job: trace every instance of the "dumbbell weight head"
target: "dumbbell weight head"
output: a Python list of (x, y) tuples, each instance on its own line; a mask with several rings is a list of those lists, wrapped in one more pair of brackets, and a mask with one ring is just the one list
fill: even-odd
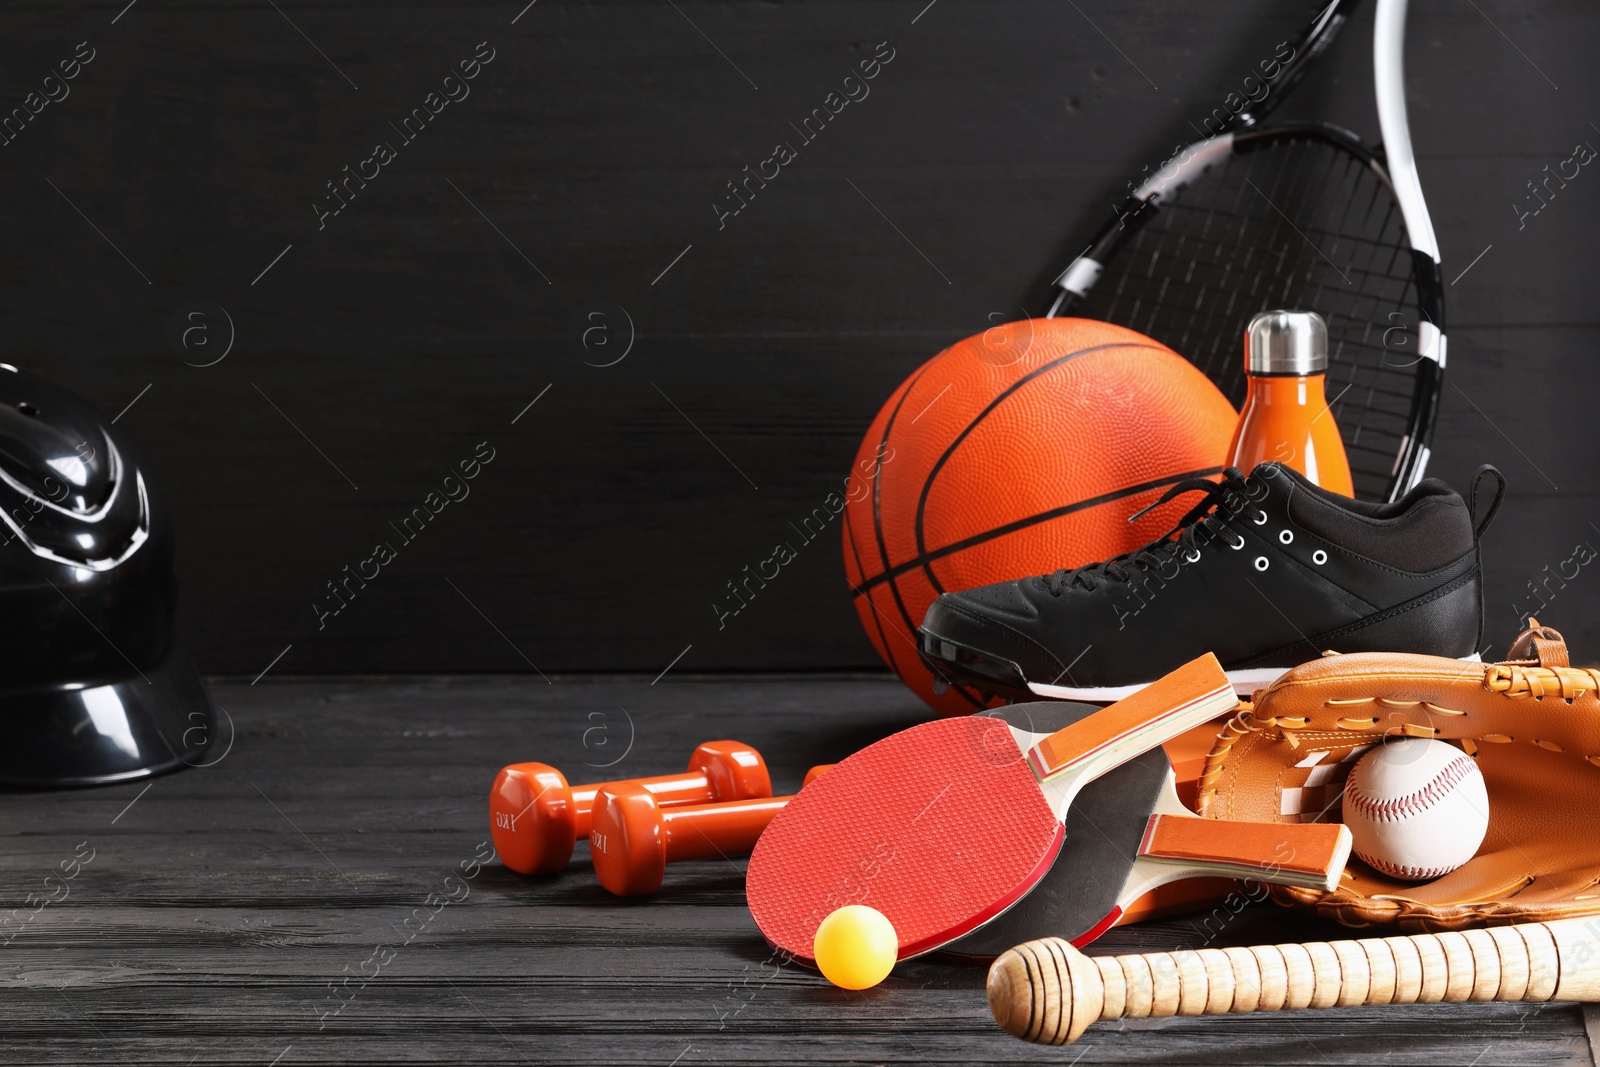
[(562, 869), (569, 862), (577, 838), (579, 815), (572, 791), (565, 777), (556, 768), (537, 762), (527, 762), (505, 766), (496, 777), (490, 795), (491, 833), (496, 851), (507, 868), (524, 874), (547, 873)]
[(646, 791), (624, 787), (616, 791), (604, 790), (598, 795), (590, 833), (591, 858), (598, 879), (607, 890), (618, 895), (638, 895), (654, 892), (661, 885), (667, 861), (667, 842), (659, 805)]
[[(689, 761), (688, 770), (703, 775), (710, 787), (708, 796), (702, 801), (689, 801), (693, 803), (723, 802), (744, 799), (771, 797), (772, 790), (769, 772), (762, 758), (753, 748), (735, 741), (722, 740), (703, 743), (696, 748)], [(671, 803), (663, 790), (651, 788), (650, 779), (640, 779), (646, 788), (660, 801)], [(586, 826), (579, 835), (588, 835)]]

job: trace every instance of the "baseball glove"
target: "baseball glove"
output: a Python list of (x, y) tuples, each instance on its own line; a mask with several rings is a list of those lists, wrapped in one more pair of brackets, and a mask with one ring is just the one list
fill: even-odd
[(1283, 674), (1226, 725), (1208, 756), (1198, 786), (1197, 810), (1210, 817), (1262, 821), (1340, 821), (1343, 782), (1359, 756), (1391, 737), (1437, 738), (1457, 745), (1476, 759), (1485, 779), (1490, 807), (1487, 835), (1472, 861), (1424, 885), (1392, 880), (1353, 857), (1334, 892), (1271, 887), (1279, 903), (1305, 907), (1350, 926), (1391, 926), (1410, 931), (1435, 931), (1600, 913), (1600, 839), (1594, 832), (1600, 806), (1600, 670), (1570, 667), (1562, 635), (1530, 618), (1502, 664), (1487, 664), (1427, 656), (1383, 653), (1330, 654)]

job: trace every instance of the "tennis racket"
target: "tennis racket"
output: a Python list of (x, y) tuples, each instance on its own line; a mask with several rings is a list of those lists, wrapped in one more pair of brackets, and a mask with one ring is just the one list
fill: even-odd
[(1319, 12), (1285, 57), (1267, 60), (1251, 101), (1232, 93), (1204, 124), (1204, 138), (1178, 151), (1139, 186), (1054, 283), (1060, 290), (1046, 317), (1067, 313), (1117, 323), (1151, 336), (1186, 356), (1238, 406), (1246, 389), (1240, 339), (1252, 314), (1274, 308), (1316, 311), (1329, 329), (1328, 395), (1345, 444), (1358, 498), (1395, 500), (1423, 476), (1427, 465), (1447, 348), (1438, 248), (1413, 158), (1405, 104), (1402, 53), (1406, 0), (1377, 0), (1373, 46), (1377, 108), (1383, 144), (1369, 146), (1350, 132), (1322, 122), (1263, 125), (1324, 52), (1360, 0), (1334, 0)]

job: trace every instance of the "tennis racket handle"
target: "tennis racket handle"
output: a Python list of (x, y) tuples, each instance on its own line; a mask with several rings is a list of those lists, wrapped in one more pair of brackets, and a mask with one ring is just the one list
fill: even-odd
[(1475, 1001), (1600, 1001), (1600, 920), (1581, 918), (1461, 931), (1343, 941), (1195, 950), (1089, 958), (1058, 937), (1033, 940), (1006, 952), (990, 968), (987, 987), (990, 1009), (1000, 1026), (1013, 1035), (1038, 1043), (1067, 1044), (1097, 1020), (1375, 1005)]

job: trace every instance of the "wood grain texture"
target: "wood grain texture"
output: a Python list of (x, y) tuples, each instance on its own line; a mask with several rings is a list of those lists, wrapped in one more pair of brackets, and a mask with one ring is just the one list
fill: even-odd
[[(776, 789), (792, 789), (806, 770), (918, 720), (921, 707), (895, 683), (810, 676), (736, 681), (642, 678), (547, 684), (498, 678), (217, 685), (216, 696), (238, 728), (232, 752), (214, 766), (142, 783), (62, 793), (0, 793), (0, 902), (7, 910), (44, 891), (42, 879), (86, 839), (96, 851), (71, 882), (69, 896), (46, 907), (0, 952), (0, 1063), (281, 1064), (390, 1063), (1062, 1063), (1060, 1053), (1000, 1034), (983, 1003), (983, 969), (926, 958), (901, 967), (879, 990), (848, 994), (770, 958), (742, 903), (742, 863), (717, 860), (676, 864), (662, 892), (636, 900), (608, 896), (580, 862), (555, 877), (522, 878), (492, 862), (464, 881), (468, 893), (430, 918), (429, 894), (461, 896), (447, 881), (487, 838), (485, 798), (494, 771), (507, 759), (542, 758), (576, 777), (677, 770), (696, 741), (730, 736), (754, 745), (770, 759)], [(1333, 1011), (1274, 1017), (1098, 1023), (1079, 1041), (1080, 1063), (1277, 1064), (1589, 1063), (1576, 1008), (1504, 1004)], [(1349, 931), (1271, 905), (1118, 929), (1092, 947), (1096, 954), (1202, 948), (1345, 936)], [(396, 955), (360, 989), (381, 945)]]
[(1252, 946), (1248, 949), (1255, 958), (1261, 975), (1261, 994), (1257, 1000), (1257, 1009), (1264, 1011), (1278, 1011), (1288, 1002), (1289, 963), (1281, 951), (1270, 945)]
[(1331, 942), (1338, 960), (1341, 977), (1341, 991), (1335, 1002), (1340, 1006), (1352, 1006), (1371, 1003), (1384, 1003), (1379, 999), (1371, 998), (1374, 988), (1372, 968), (1364, 948), (1347, 941)]
[(1233, 994), (1230, 1006), (1240, 1012), (1254, 1012), (1262, 1002), (1264, 968), (1256, 954), (1242, 946), (1227, 946), (1222, 951), (1229, 962), (1233, 980)]
[(1115, 957), (1091, 957), (1101, 977), (1102, 989), (1102, 1019), (1114, 1019), (1139, 1014), (1129, 1010), (1128, 980), (1123, 970), (1115, 961)]
[(1388, 943), (1396, 965), (1395, 993), (1390, 1003), (1401, 1005), (1415, 1004), (1421, 996), (1423, 988), (1423, 956), (1416, 943), (1403, 936), (1391, 936), (1383, 939)]
[[(117, 424), (148, 451), (179, 519), (188, 640), (204, 669), (253, 676), (288, 646), (281, 672), (660, 670), (688, 646), (684, 669), (877, 668), (843, 584), (836, 529), (800, 544), (793, 529), (841, 483), (870, 416), (907, 373), (945, 345), (1040, 303), (1046, 285), (1141, 168), (1159, 162), (1274, 44), (1296, 31), (1312, 6), (1259, 0), (1062, 5), (1040, 0), (861, 0), (476, 3), (370, 0), (333, 4), (155, 0), (59, 3), (8, 3), (0, 59), (0, 102), (12, 108), (84, 39), (97, 57), (0, 155), (0, 310), (6, 358), (59, 378), (114, 414), (151, 387)], [(1528, 5), (1488, 0), (1475, 5), (1413, 4), (1407, 52), (1412, 129), (1448, 280), (1450, 366), (1432, 471), (1461, 486), (1476, 463), (1494, 460), (1512, 477), (1512, 501), (1487, 541), (1489, 645), (1503, 648), (1535, 583), (1588, 540), (1599, 494), (1588, 407), (1600, 384), (1592, 284), (1600, 206), (1587, 171), (1520, 228), (1511, 204), (1591, 131), (1598, 11), (1580, 0)], [(312, 604), (483, 440), (497, 460), (340, 613), (320, 628)], [(713, 205), (745, 166), (757, 163), (882, 40), (897, 50), (870, 89), (720, 229)], [(483, 40), (497, 58), (322, 229), (312, 206)], [(1375, 134), (1368, 75), (1369, 4), (1290, 108)], [(1600, 601), (1585, 570), (1539, 616), (1566, 632), (1581, 660), (1600, 654)], [(215, 367), (173, 341), (193, 304), (226, 308), (237, 343)], [(798, 558), (722, 627), (712, 606), (780, 541), (794, 542)], [(593, 305), (626, 309), (636, 344), (620, 364), (578, 342)]]
[(1386, 1005), (1395, 1003), (1398, 989), (1398, 977), (1394, 949), (1385, 939), (1371, 938), (1362, 942), (1366, 954), (1369, 979), (1367, 998), (1368, 1003)]

